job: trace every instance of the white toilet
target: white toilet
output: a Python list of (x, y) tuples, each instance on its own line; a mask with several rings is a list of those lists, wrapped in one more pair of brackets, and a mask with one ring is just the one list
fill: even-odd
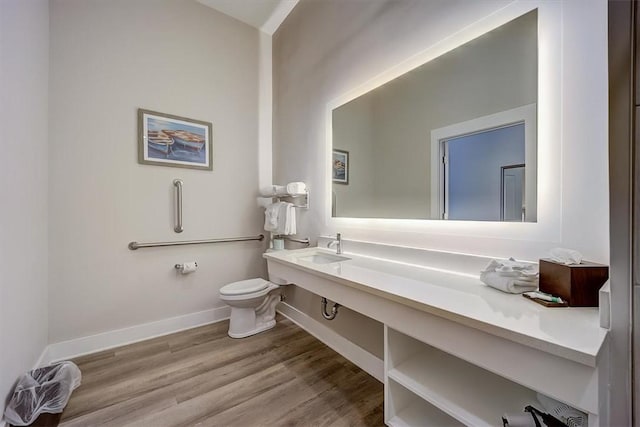
[(275, 307), (281, 299), (281, 293), (280, 286), (260, 278), (229, 283), (220, 289), (220, 298), (231, 307), (231, 314), (228, 335), (233, 338), (244, 338), (275, 327)]

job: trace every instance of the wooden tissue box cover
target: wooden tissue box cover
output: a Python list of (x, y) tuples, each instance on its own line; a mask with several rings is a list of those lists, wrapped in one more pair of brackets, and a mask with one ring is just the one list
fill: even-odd
[(539, 267), (540, 276), (539, 279), (539, 287), (540, 291), (561, 297), (563, 300), (567, 301), (569, 306), (580, 307), (597, 307), (599, 302), (599, 290), (608, 279), (608, 273), (609, 267), (605, 265), (584, 261), (580, 264), (572, 265), (567, 265), (554, 262), (550, 260), (541, 259)]

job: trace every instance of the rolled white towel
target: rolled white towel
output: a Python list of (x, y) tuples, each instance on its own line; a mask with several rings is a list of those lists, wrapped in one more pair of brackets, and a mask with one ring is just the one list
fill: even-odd
[(306, 184), (303, 182), (291, 182), (286, 185), (286, 192), (289, 194), (293, 195), (297, 195), (304, 194), (306, 190)]
[(260, 188), (260, 194), (263, 196), (276, 196), (281, 195), (279, 196), (285, 195), (287, 194), (287, 190), (286, 186), (278, 185), (267, 185), (269, 186), (264, 186)]

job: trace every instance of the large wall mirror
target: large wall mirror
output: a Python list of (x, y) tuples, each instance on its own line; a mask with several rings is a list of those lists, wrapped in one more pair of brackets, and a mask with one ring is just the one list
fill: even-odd
[(476, 221), (537, 222), (537, 130), (538, 62), (538, 12), (533, 10), (418, 67), (348, 102), (331, 110), (332, 166), (332, 216), (352, 218), (433, 219)]

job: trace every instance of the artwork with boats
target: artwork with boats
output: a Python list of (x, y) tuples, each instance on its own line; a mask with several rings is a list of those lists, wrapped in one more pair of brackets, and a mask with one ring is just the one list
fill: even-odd
[(211, 139), (212, 127), (211, 123), (139, 109), (139, 162), (145, 164), (158, 164), (168, 166), (187, 167), (212, 170), (212, 148)]

